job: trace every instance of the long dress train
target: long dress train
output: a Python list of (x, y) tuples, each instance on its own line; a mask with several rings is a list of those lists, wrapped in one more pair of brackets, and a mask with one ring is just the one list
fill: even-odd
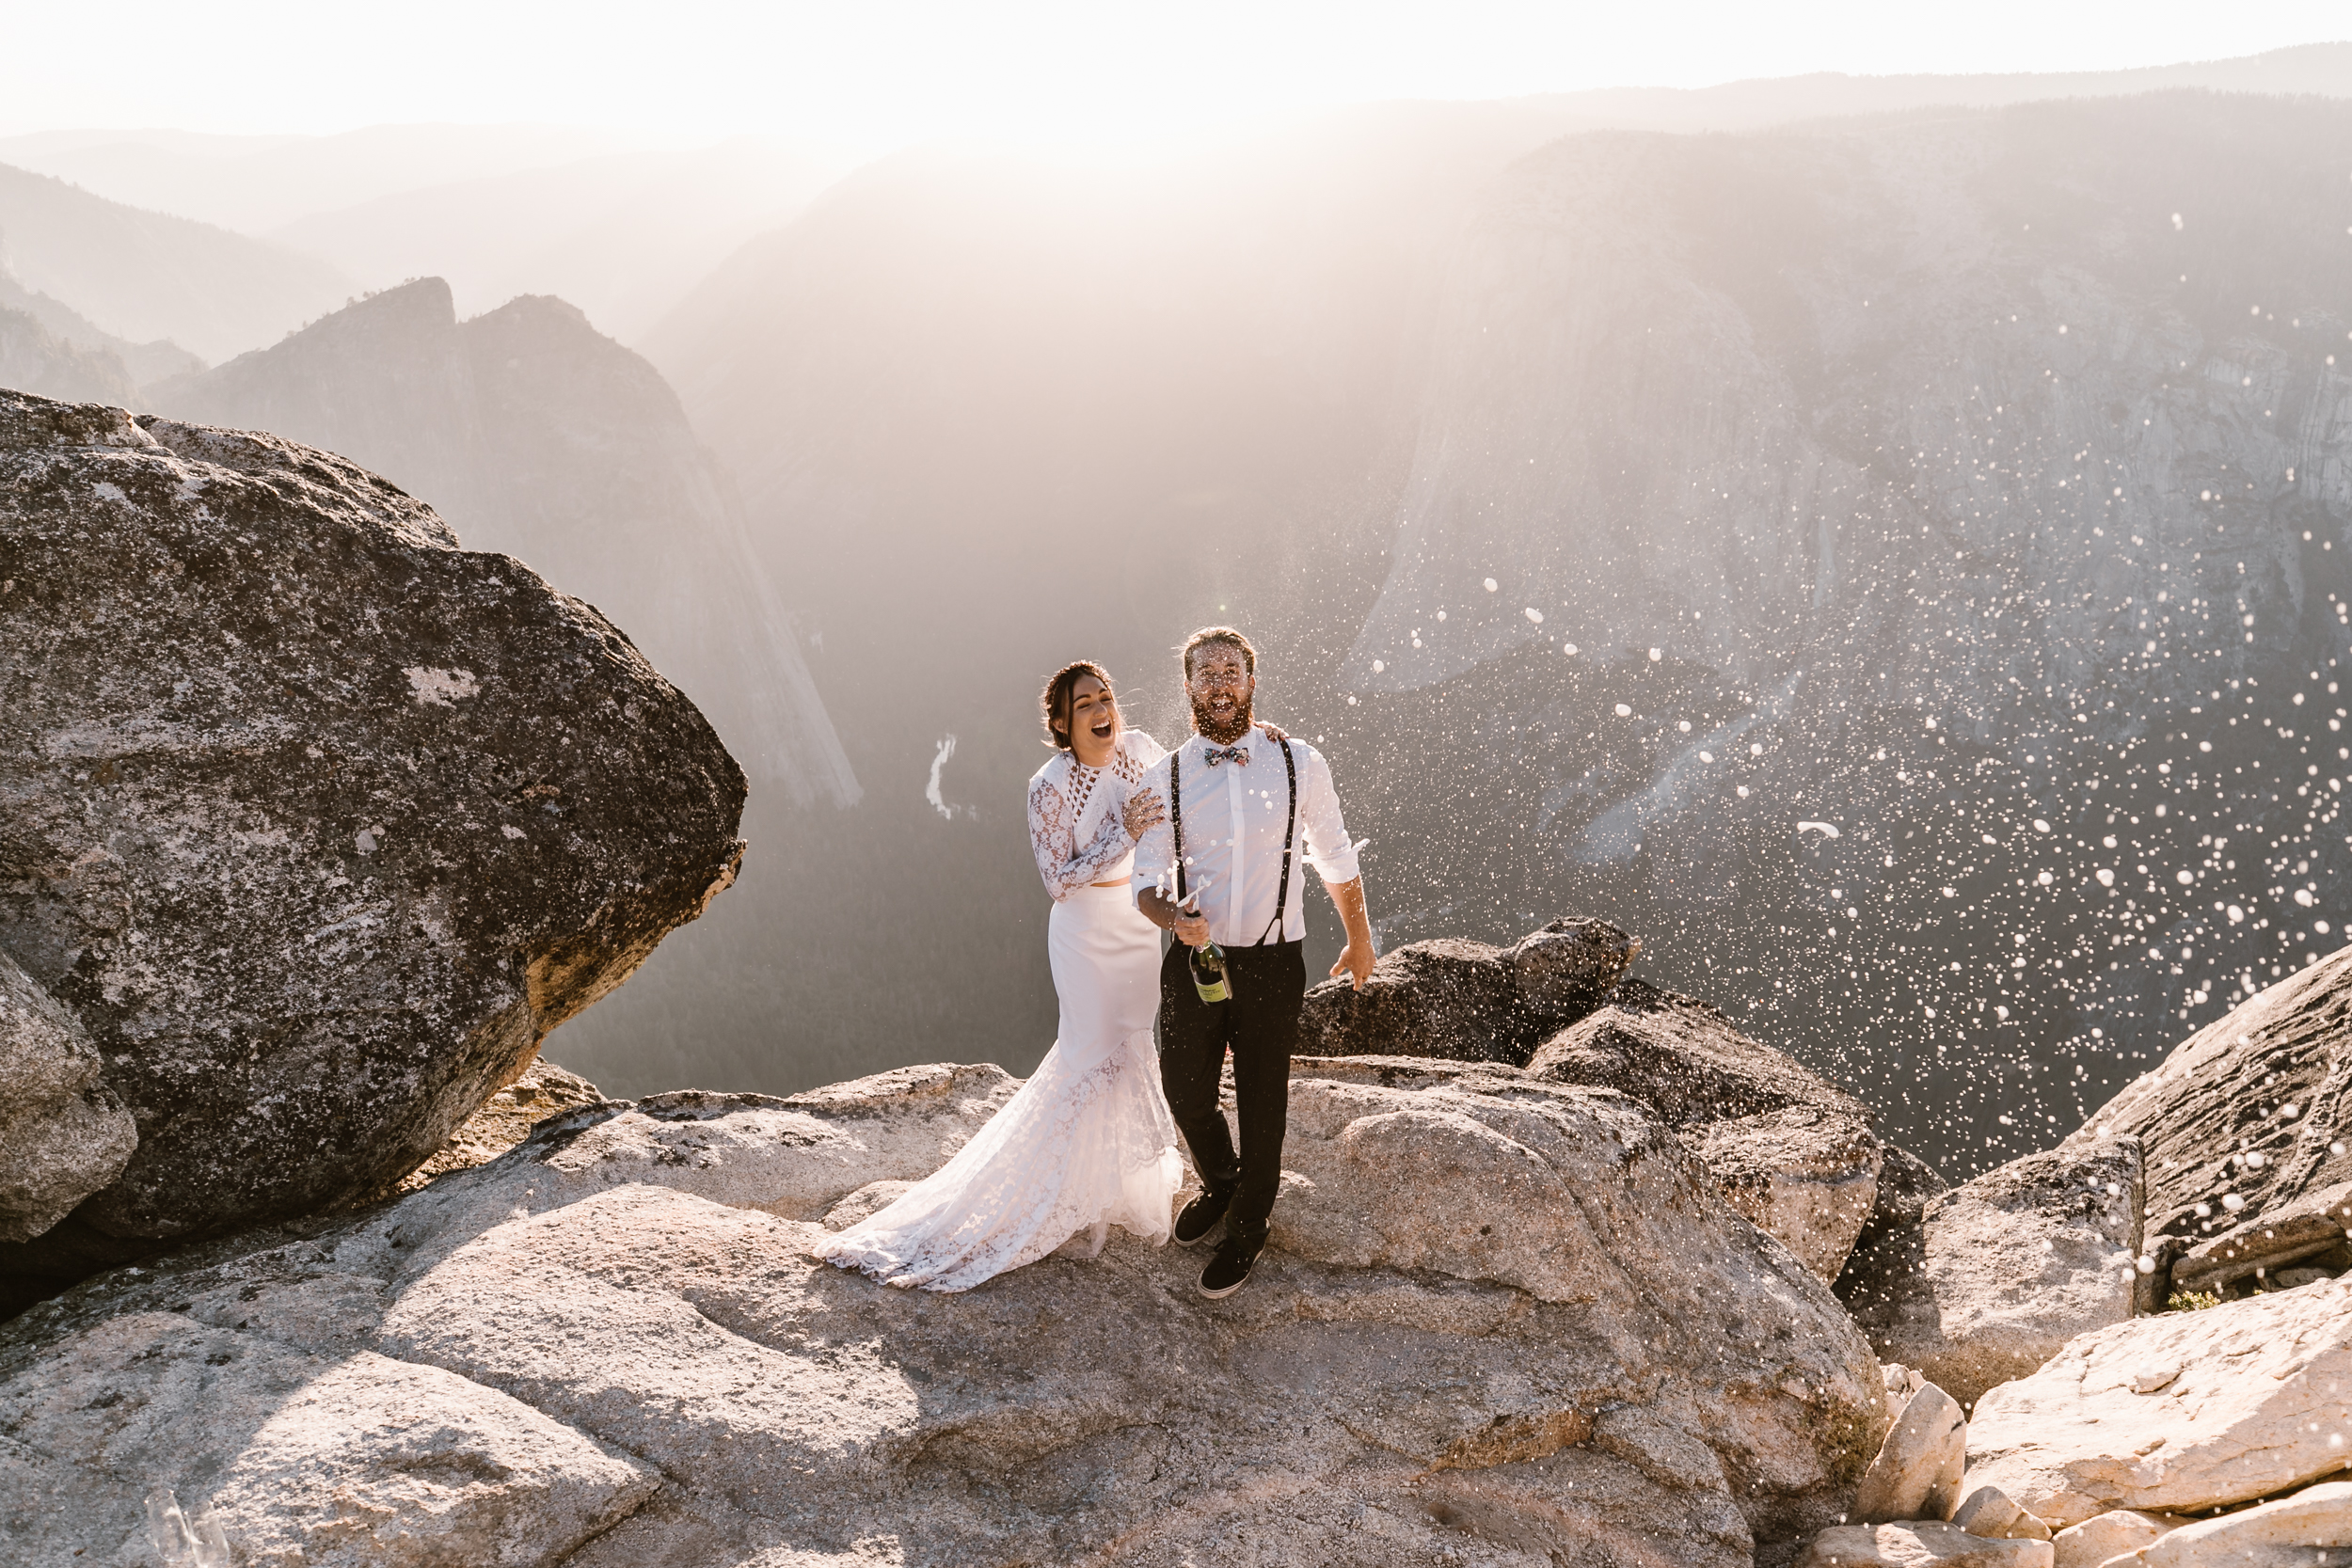
[(1030, 816), (1041, 872), (1054, 899), (1047, 945), (1060, 1008), (1057, 1041), (1038, 1069), (1009, 1102), (946, 1164), (882, 1210), (820, 1243), (818, 1256), (900, 1287), (961, 1291), (1044, 1256), (1084, 1230), (1089, 1258), (1100, 1251), (1114, 1223), (1155, 1245), (1166, 1243), (1183, 1168), (1176, 1130), (1162, 1091), (1152, 1030), (1158, 1004), (1159, 931), (1136, 911), (1124, 880), (1134, 847), (1119, 818), (1125, 799), (1160, 751), (1148, 736), (1130, 731), (1109, 768), (1093, 770), (1059, 754), (1032, 780)]

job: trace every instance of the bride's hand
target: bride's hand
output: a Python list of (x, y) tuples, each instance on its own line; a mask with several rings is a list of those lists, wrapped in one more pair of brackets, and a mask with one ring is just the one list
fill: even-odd
[(1165, 803), (1153, 789), (1143, 788), (1129, 797), (1122, 806), (1122, 822), (1130, 838), (1138, 840), (1151, 829), (1166, 818)]

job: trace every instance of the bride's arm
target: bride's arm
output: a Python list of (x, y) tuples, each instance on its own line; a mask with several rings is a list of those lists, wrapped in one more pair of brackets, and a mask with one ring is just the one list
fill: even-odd
[(1058, 903), (1074, 891), (1098, 879), (1102, 869), (1123, 858), (1135, 842), (1119, 811), (1107, 811), (1089, 845), (1077, 847), (1070, 809), (1061, 792), (1041, 777), (1033, 783), (1028, 800), (1029, 829), (1038, 867), (1046, 891)]

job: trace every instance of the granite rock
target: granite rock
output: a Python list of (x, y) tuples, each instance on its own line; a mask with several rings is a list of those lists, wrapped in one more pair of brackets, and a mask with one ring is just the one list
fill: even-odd
[(2055, 1568), (2096, 1568), (2119, 1558), (2126, 1558), (2155, 1542), (2160, 1537), (2185, 1521), (2169, 1515), (2134, 1510), (2111, 1510), (2058, 1531), (2053, 1539), (2056, 1551)]
[(2352, 1546), (2352, 1481), (2331, 1481), (2309, 1487), (2292, 1495), (2218, 1517), (2185, 1523), (2137, 1552), (2131, 1560), (2135, 1567), (2156, 1568), (2299, 1568), (2345, 1559), (2342, 1548)]
[(1978, 1402), (1972, 1421), (1969, 1485), (1996, 1484), (2040, 1518), (2061, 1529), (2114, 1509), (2186, 1512), (2248, 1501), (2309, 1484), (2344, 1469), (2352, 1432), (2345, 1420), (2343, 1389), (2352, 1383), (2352, 1281), (2329, 1281), (2189, 1312), (2169, 1312), (2117, 1323), (2078, 1338), (2031, 1376), (1996, 1387)]
[(1835, 1279), (1874, 1208), (1882, 1152), (1867, 1108), (1785, 1054), (1744, 1036), (1723, 1012), (1700, 1002), (1629, 978), (1593, 1013), (1546, 1040), (1526, 1066), (1530, 1075), (1548, 1081), (1614, 1088), (1645, 1102), (1698, 1151), (1733, 1204), (1796, 1251), (1824, 1279)]
[(2011, 1539), (2051, 1540), (2051, 1530), (1996, 1486), (1983, 1485), (1973, 1489), (1951, 1514), (1950, 1522), (1969, 1533), (1988, 1537)]
[(2173, 1049), (2158, 1067), (2132, 1083), (2067, 1139), (2065, 1147), (2081, 1150), (2126, 1134), (2138, 1138), (2145, 1154), (2145, 1236), (2160, 1282), (2183, 1255), (2195, 1248), (2200, 1260), (2175, 1287), (2210, 1290), (2331, 1248), (2343, 1236), (2310, 1235), (2292, 1248), (2276, 1247), (2261, 1233), (2291, 1207), (2327, 1207), (2318, 1196), (2352, 1180), (2352, 1115), (2340, 1089), (2352, 1069), (2352, 948), (2348, 946), (2273, 984)]
[(1911, 1396), (1854, 1493), (1851, 1517), (1863, 1524), (1948, 1519), (1960, 1499), (1967, 1449), (1967, 1423), (1960, 1405), (1931, 1381)]
[(1973, 1536), (1951, 1524), (1936, 1520), (1873, 1525), (1841, 1526), (1820, 1532), (1795, 1560), (1795, 1568), (2051, 1568), (2054, 1551), (2049, 1542)]
[[(1683, 1145), (1624, 1096), (1467, 1069), (1406, 1088), (1380, 1083), (1381, 1063), (1343, 1062), (1295, 1080), (1292, 1165), (1270, 1248), (1246, 1291), (1212, 1304), (1191, 1289), (1200, 1254), (1115, 1236), (1093, 1261), (1054, 1256), (959, 1295), (893, 1291), (810, 1258), (822, 1216), (863, 1189), (927, 1175), (997, 1107), (1010, 1083), (993, 1069), (923, 1068), (786, 1100), (691, 1093), (559, 1113), (507, 1154), (363, 1212), (197, 1243), (151, 1267), (114, 1270), (0, 1327), (0, 1443), (37, 1459), (0, 1470), (0, 1528), (40, 1564), (136, 1544), (145, 1483), (167, 1480), (190, 1512), (208, 1509), (238, 1549), (355, 1564), (426, 1561), (400, 1542), (450, 1544), (444, 1560), (587, 1567), (721, 1561), (1423, 1564), (1436, 1560), (1740, 1568), (1757, 1539), (1792, 1541), (1834, 1521), (1884, 1428), (1878, 1370), (1826, 1286), (1724, 1204)], [(83, 1465), (100, 1465), (79, 1509), (42, 1506)]]
[(467, 553), (430, 509), (342, 460), (270, 437), (0, 393), (0, 575), (17, 586), (0, 598), (0, 745), (17, 763), (0, 776), (0, 946), (77, 1019), (106, 1060), (105, 1082), (136, 1119), (139, 1144), (122, 1172), (39, 1241), (0, 1249), (0, 1276), (132, 1257), (162, 1241), (300, 1212), (396, 1181), (529, 1062), (544, 1036), (619, 984), (735, 875), (744, 780), (700, 715), (602, 616), (505, 557)]
[(137, 1126), (104, 1081), (103, 1060), (75, 1018), (0, 952), (0, 1241), (23, 1242), (47, 1231), (89, 1194), (110, 1183), (126, 1164), (137, 1144)]
[(1882, 1357), (1912, 1365), (1970, 1406), (1991, 1386), (2033, 1372), (2075, 1336), (2132, 1317), (2142, 1277), (2137, 1268), (2141, 1164), (2137, 1140), (2127, 1135), (2087, 1148), (2065, 1148), (2022, 1158), (1922, 1201), (1915, 1223), (1891, 1224), (1856, 1248), (1838, 1282), (1839, 1292)]

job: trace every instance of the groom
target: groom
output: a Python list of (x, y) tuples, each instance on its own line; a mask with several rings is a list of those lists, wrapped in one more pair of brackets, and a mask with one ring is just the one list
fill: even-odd
[[(1359, 871), (1325, 758), (1301, 740), (1275, 741), (1252, 718), (1257, 654), (1241, 632), (1218, 626), (1193, 633), (1182, 652), (1195, 734), (1144, 782), (1166, 792), (1170, 816), (1140, 841), (1133, 865), (1139, 910), (1177, 937), (1163, 963), (1159, 1024), (1165, 1094), (1205, 1187), (1177, 1219), (1174, 1237), (1188, 1245), (1202, 1241), (1223, 1218), (1226, 1238), (1205, 1269), (1199, 1289), (1211, 1299), (1230, 1295), (1246, 1281), (1263, 1246), (1279, 1186), (1291, 1061), (1305, 988), (1303, 858), (1313, 864), (1344, 922), (1348, 942), (1329, 974), (1348, 973), (1359, 990), (1373, 971), (1374, 954)], [(1201, 1001), (1191, 974), (1190, 952), (1213, 939), (1224, 953), (1231, 1000)], [(1220, 1070), (1231, 1050), (1242, 1137), (1238, 1156), (1219, 1106)]]

